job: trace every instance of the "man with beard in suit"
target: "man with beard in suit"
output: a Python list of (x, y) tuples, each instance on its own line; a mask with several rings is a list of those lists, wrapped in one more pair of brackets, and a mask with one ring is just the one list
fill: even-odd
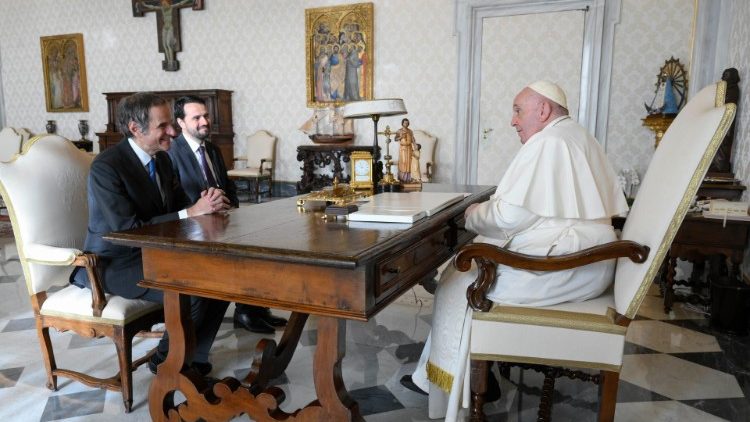
[[(174, 102), (174, 118), (182, 130), (181, 134), (173, 140), (172, 145), (168, 152), (172, 160), (173, 168), (184, 190), (191, 201), (198, 199), (204, 191), (211, 188), (222, 189), (233, 207), (239, 207), (235, 184), (227, 175), (227, 169), (219, 148), (209, 141), (211, 126), (211, 120), (204, 100), (195, 96), (183, 96)], [(235, 328), (242, 327), (249, 331), (264, 334), (271, 334), (275, 332), (275, 328), (285, 326), (288, 320), (273, 316), (268, 308), (236, 303), (233, 321)]]
[[(203, 192), (196, 201), (191, 202), (180, 185), (167, 151), (175, 134), (172, 124), (171, 111), (165, 100), (152, 93), (136, 93), (121, 100), (117, 112), (118, 126), (125, 138), (115, 146), (100, 153), (92, 163), (88, 181), (89, 224), (84, 249), (98, 255), (105, 292), (128, 298), (163, 303), (163, 292), (136, 285), (143, 279), (142, 253), (140, 248), (117, 245), (103, 238), (107, 233), (130, 229), (152, 224), (223, 211), (230, 207), (229, 200), (220, 189), (210, 188)], [(190, 366), (203, 376), (211, 372), (212, 367), (208, 360), (209, 352), (228, 306), (227, 302), (197, 297), (191, 297), (191, 315), (195, 327), (196, 349)], [(158, 365), (165, 361), (168, 350), (168, 336), (166, 332), (149, 362), (149, 369), (155, 373)], [(90, 286), (86, 271), (75, 271), (71, 276), (71, 283), (83, 288)]]

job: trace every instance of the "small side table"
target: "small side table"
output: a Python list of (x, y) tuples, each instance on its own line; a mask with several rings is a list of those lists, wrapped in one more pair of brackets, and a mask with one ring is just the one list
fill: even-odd
[[(699, 214), (688, 214), (676, 235), (665, 259), (665, 271), (663, 275), (664, 299), (664, 309), (668, 314), (676, 300), (673, 288), (674, 284), (686, 284), (694, 288), (701, 282), (705, 268), (706, 259), (710, 259), (712, 273), (717, 274), (725, 269), (724, 265), (728, 262), (727, 272), (730, 280), (740, 276), (739, 269), (744, 257), (744, 250), (750, 234), (750, 221), (727, 220), (725, 227), (722, 220), (705, 218)], [(674, 280), (677, 257), (693, 261), (693, 271), (687, 283)]]

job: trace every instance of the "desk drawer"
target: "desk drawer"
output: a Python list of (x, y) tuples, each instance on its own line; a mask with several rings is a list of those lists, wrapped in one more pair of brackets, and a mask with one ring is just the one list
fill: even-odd
[(418, 243), (401, 250), (375, 265), (375, 297), (377, 298), (388, 292), (397, 286), (407, 283), (415, 283), (451, 256), (452, 252), (448, 244), (448, 234), (451, 230), (448, 226), (420, 240)]

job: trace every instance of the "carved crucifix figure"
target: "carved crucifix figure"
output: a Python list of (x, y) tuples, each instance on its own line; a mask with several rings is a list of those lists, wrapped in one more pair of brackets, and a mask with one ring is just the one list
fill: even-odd
[(148, 12), (155, 11), (157, 18), (157, 27), (159, 46), (159, 51), (164, 53), (165, 59), (162, 63), (163, 70), (168, 71), (177, 71), (179, 68), (179, 63), (176, 58), (176, 53), (181, 51), (180, 26), (180, 16), (179, 9), (190, 7), (194, 10), (203, 10), (203, 0), (132, 0), (133, 15), (136, 17), (141, 17)]

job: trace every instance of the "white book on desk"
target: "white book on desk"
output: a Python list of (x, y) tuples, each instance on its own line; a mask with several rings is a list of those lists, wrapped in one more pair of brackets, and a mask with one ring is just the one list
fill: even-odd
[(372, 196), (368, 202), (359, 206), (359, 210), (348, 215), (349, 221), (361, 221), (403, 223), (412, 223), (425, 217), (430, 216), (451, 205), (464, 199), (467, 194), (461, 193), (419, 192), (395, 193), (389, 192)]

